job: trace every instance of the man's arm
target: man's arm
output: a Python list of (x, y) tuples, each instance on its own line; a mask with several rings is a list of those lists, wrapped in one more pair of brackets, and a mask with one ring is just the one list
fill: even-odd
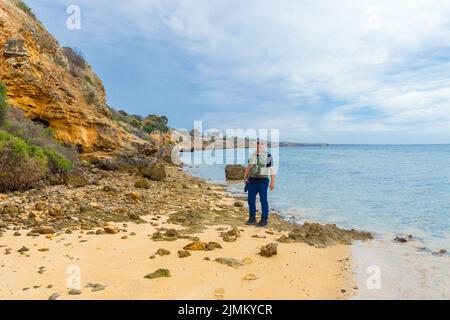
[(269, 153), (269, 161), (268, 166), (270, 178), (270, 185), (269, 187), (271, 191), (273, 191), (275, 187), (275, 171), (273, 165), (273, 159), (271, 155)]
[(271, 173), (270, 178), (271, 176), (270, 189), (272, 191), (273, 191), (275, 187), (275, 174), (273, 168), (270, 168)]
[(248, 164), (245, 170), (244, 177), (244, 182), (246, 183), (250, 182), (248, 180), (249, 173), (251, 168), (251, 164)]

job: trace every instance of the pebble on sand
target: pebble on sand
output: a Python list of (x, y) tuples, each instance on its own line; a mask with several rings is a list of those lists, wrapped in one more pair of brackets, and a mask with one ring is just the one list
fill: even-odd
[(178, 257), (181, 258), (186, 258), (192, 255), (191, 254), (189, 251), (185, 250), (179, 250), (178, 253)]
[(264, 257), (271, 257), (277, 255), (278, 251), (277, 248), (278, 244), (274, 243), (264, 246), (260, 248), (260, 255)]
[(246, 274), (243, 278), (243, 280), (249, 281), (253, 281), (258, 279), (256, 275), (252, 274)]
[(224, 264), (231, 267), (236, 268), (244, 265), (242, 262), (236, 259), (230, 258), (226, 258), (222, 257), (220, 258), (216, 258), (215, 261), (221, 264)]
[(82, 292), (80, 290), (76, 289), (70, 289), (68, 293), (70, 295), (80, 295)]
[(169, 250), (162, 248), (161, 248), (157, 250), (156, 254), (160, 256), (166, 256), (171, 254)]

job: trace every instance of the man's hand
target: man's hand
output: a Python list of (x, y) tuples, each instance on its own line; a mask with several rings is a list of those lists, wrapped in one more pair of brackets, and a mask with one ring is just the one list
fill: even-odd
[(270, 184), (270, 191), (273, 191), (275, 188), (275, 183), (273, 180)]

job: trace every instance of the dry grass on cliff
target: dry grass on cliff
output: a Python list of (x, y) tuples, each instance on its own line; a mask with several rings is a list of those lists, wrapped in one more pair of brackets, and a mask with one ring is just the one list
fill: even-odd
[(33, 13), (31, 9), (26, 3), (21, 0), (16, 0), (14, 1), (16, 5), (16, 6), (32, 18), (37, 20), (37, 18), (34, 13)]

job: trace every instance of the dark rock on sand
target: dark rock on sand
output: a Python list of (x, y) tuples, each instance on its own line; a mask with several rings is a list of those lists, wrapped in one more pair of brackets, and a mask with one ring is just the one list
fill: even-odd
[(57, 300), (60, 295), (58, 293), (54, 293), (47, 299), (50, 300)]
[(181, 258), (185, 258), (191, 256), (191, 253), (189, 251), (185, 250), (179, 250), (178, 253), (178, 257)]
[(225, 169), (226, 179), (235, 181), (238, 180), (243, 180), (244, 178), (245, 171), (245, 167), (241, 165), (227, 165)]
[(447, 250), (445, 249), (440, 249), (440, 250), (433, 253), (435, 255), (443, 255), (447, 254)]
[(236, 238), (240, 237), (240, 233), (239, 229), (235, 227), (236, 228), (230, 229), (232, 230), (227, 231), (225, 235), (232, 236), (236, 237)]
[(215, 242), (209, 242), (206, 247), (205, 250), (208, 251), (212, 251), (216, 249), (222, 249), (222, 247), (219, 243)]
[(264, 257), (271, 257), (277, 255), (278, 251), (277, 247), (278, 245), (279, 244), (273, 243), (265, 246), (261, 247), (260, 251), (260, 255)]
[(29, 252), (30, 251), (27, 247), (23, 246), (22, 245), (22, 249), (21, 247), (17, 252), (22, 253)]
[(350, 245), (353, 240), (360, 240), (360, 241), (372, 239), (374, 238), (370, 233), (353, 230), (346, 230), (338, 228), (336, 225), (323, 225), (316, 223), (305, 223), (304, 225), (295, 227), (295, 229), (290, 232), (288, 236), (283, 236), (277, 240), (280, 242), (285, 243), (302, 242), (314, 247), (323, 248), (339, 244)]
[(79, 290), (77, 289), (70, 289), (68, 292), (69, 295), (79, 295), (83, 293)]
[(243, 206), (245, 205), (241, 202), (238, 202), (238, 201), (234, 203), (234, 207), (241, 208), (245, 207)]
[(224, 235), (222, 239), (223, 239), (224, 242), (228, 242), (229, 243), (234, 242), (238, 239), (234, 236)]
[(231, 267), (236, 268), (244, 265), (242, 262), (236, 259), (230, 258), (226, 258), (220, 257), (222, 258), (216, 258), (215, 261), (221, 264), (224, 264)]
[(161, 231), (154, 232), (152, 236), (152, 240), (157, 241), (167, 241), (171, 242), (175, 241), (179, 239), (193, 239), (193, 237), (181, 234), (180, 232), (174, 229), (168, 229), (163, 232)]
[(52, 234), (56, 233), (56, 231), (53, 227), (49, 226), (41, 226), (43, 227), (39, 227), (32, 230), (33, 233), (36, 233), (44, 235)]
[[(265, 239), (268, 237), (264, 236), (261, 236), (257, 234), (250, 236), (253, 238), (261, 239)], [(287, 237), (285, 236), (284, 236), (285, 238)]]
[(171, 252), (170, 251), (166, 249), (161, 248), (157, 250), (156, 254), (160, 256), (166, 256), (171, 254)]
[(401, 243), (407, 243), (408, 241), (408, 240), (402, 237), (397, 237), (393, 240), (396, 242)]
[(158, 269), (158, 270), (145, 276), (144, 278), (148, 279), (152, 279), (164, 277), (171, 277), (170, 272), (168, 269)]
[(102, 285), (103, 284), (95, 283), (96, 284), (88, 283), (90, 284), (86, 285), (87, 288), (91, 288), (91, 292), (96, 292), (101, 291), (106, 289), (106, 286)]

